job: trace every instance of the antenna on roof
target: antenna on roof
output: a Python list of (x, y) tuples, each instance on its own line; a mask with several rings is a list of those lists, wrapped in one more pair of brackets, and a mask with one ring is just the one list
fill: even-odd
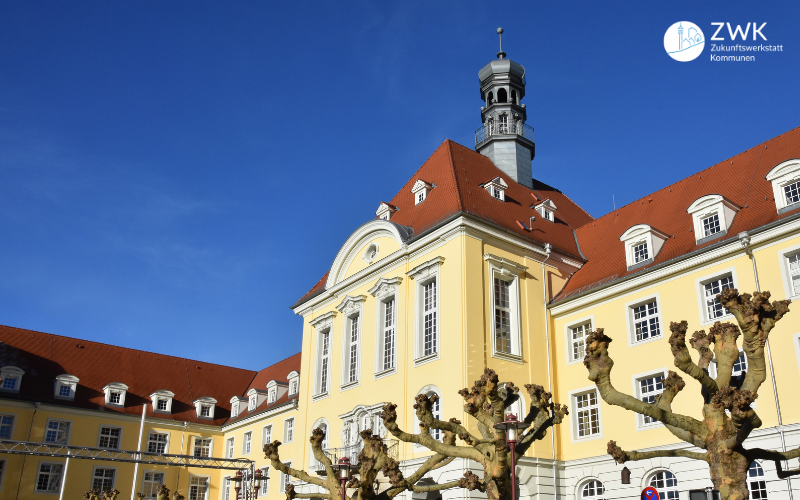
[(506, 55), (502, 48), (502, 34), (504, 31), (501, 27), (497, 29), (497, 33), (499, 34), (500, 42), (500, 50), (497, 54), (498, 59), (504, 59)]

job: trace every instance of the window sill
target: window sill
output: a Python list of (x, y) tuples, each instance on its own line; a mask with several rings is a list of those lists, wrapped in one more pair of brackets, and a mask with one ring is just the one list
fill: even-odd
[(724, 230), (702, 238), (696, 241), (696, 245), (701, 245), (715, 240), (723, 237), (728, 234), (728, 230)]
[(414, 364), (415, 362), (415, 366), (419, 366), (436, 360), (439, 359), (439, 355), (438, 351), (434, 353), (415, 359)]
[(653, 263), (655, 259), (651, 258), (650, 258), (632, 265), (627, 267), (627, 271), (629, 272), (640, 269)]
[(709, 319), (705, 319), (701, 322), (701, 326), (703, 326), (703, 327), (712, 325), (717, 322), (721, 322), (729, 320), (734, 318), (733, 314), (728, 313), (730, 314), (725, 315), (715, 318)]
[(640, 418), (640, 415), (636, 414), (637, 420), (636, 428), (637, 432), (664, 428), (664, 424), (658, 421), (648, 424), (644, 424), (638, 421), (638, 418)]
[(602, 436), (602, 432), (598, 433), (599, 434), (589, 436), (579, 437), (573, 437), (571, 441), (573, 442), (571, 443), (580, 443), (595, 440), (602, 439), (603, 435)]
[(325, 393), (320, 393), (316, 395), (312, 396), (312, 402), (324, 399), (329, 397), (330, 396), (329, 392), (323, 392)]
[(792, 204), (779, 209), (777, 213), (780, 215), (799, 209), (800, 209), (800, 203), (794, 203)]
[(396, 373), (397, 372), (396, 367), (390, 369), (375, 373), (374, 377), (376, 381), (377, 380), (388, 376)]
[[(663, 333), (658, 334), (660, 335), (650, 337), (646, 339), (642, 340), (633, 340), (629, 343), (629, 347), (634, 347), (656, 341), (664, 339)], [(635, 335), (635, 333), (632, 334)]]
[(492, 357), (520, 364), (523, 364), (523, 359), (521, 355), (499, 352), (493, 352)]
[(348, 384), (342, 384), (340, 387), (340, 391), (343, 392), (347, 390), (351, 389), (360, 385), (360, 381), (356, 381), (347, 383)]

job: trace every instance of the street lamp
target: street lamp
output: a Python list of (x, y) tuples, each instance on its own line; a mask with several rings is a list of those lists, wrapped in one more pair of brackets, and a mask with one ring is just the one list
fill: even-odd
[(345, 485), (350, 478), (350, 469), (351, 463), (349, 457), (343, 457), (338, 460), (337, 464), (332, 467), (337, 471), (337, 475), (341, 484), (342, 496), (342, 500), (345, 500)]
[(516, 500), (516, 469), (515, 448), (517, 443), (518, 433), (518, 428), (524, 428), (525, 424), (518, 421), (517, 417), (513, 414), (509, 414), (504, 422), (496, 423), (493, 428), (505, 431), (506, 442), (510, 449), (510, 473), (512, 493), (511, 500)]
[(254, 498), (258, 498), (259, 492), (261, 488), (261, 483), (262, 479), (265, 481), (269, 480), (269, 477), (264, 477), (261, 469), (256, 469), (254, 476), (255, 482), (254, 487), (255, 489), (254, 494)]
[(237, 470), (235, 475), (234, 476), (234, 477), (230, 479), (235, 482), (236, 486), (234, 487), (236, 494), (236, 500), (240, 499), (240, 494), (241, 484), (243, 480), (243, 476), (241, 470)]

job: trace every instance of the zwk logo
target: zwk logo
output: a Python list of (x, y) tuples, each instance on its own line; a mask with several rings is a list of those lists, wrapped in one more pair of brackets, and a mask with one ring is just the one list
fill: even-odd
[(701, 29), (695, 24), (688, 21), (682, 21), (674, 24), (668, 28), (664, 36), (664, 47), (669, 56), (678, 61), (685, 62), (694, 60), (701, 54), (705, 45), (705, 38)]
[(722, 37), (718, 36), (725, 26), (727, 27), (727, 31), (730, 37), (730, 40), (735, 41), (738, 35), (742, 41), (746, 41), (752, 25), (752, 40), (756, 41), (759, 35), (765, 42), (767, 39), (761, 31), (766, 26), (766, 22), (762, 23), (760, 27), (756, 27), (757, 23), (754, 22), (746, 24), (743, 30), (739, 24), (732, 28), (730, 23), (716, 22), (710, 23), (717, 28), (711, 38), (712, 41), (725, 41), (724, 32)]

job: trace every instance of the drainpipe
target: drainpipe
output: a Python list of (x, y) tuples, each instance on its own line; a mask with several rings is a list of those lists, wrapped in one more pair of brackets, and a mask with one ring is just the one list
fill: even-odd
[[(30, 442), (32, 434), (32, 428), (34, 424), (35, 416), (40, 406), (39, 401), (34, 404), (34, 411), (31, 417), (28, 436), (27, 441)], [(17, 491), (15, 499), (19, 499), (19, 493), (22, 479), (24, 475), (24, 470), (26, 463), (27, 455), (23, 455), (23, 462), (18, 483)]]
[[(145, 420), (147, 406), (146, 402), (143, 406), (142, 414), (140, 424), (140, 428), (138, 441), (136, 458), (141, 460), (141, 453), (140, 455), (141, 450), (143, 431)], [(138, 472), (139, 466), (139, 462), (136, 462), (134, 469), (132, 489), (131, 500), (136, 500), (136, 489)]]
[[(780, 439), (783, 453), (787, 451), (782, 421), (782, 417), (773, 365), (769, 340), (767, 339), (765, 345), (766, 353), (769, 366), (778, 421)], [(750, 234), (746, 231), (738, 234), (740, 242), (752, 263), (757, 292), (761, 292), (758, 275), (756, 260), (750, 245)], [(793, 496), (791, 478), (786, 478), (788, 488), (789, 500), (793, 500)], [(788, 468), (786, 464), (783, 465)]]
[[(546, 351), (547, 361), (548, 383), (548, 390), (552, 395), (552, 379), (551, 372), (550, 349), (549, 335), (548, 300), (546, 281), (546, 274), (545, 263), (549, 260), (551, 253), (552, 245), (545, 242), (544, 249), (546, 257), (542, 262), (542, 276), (543, 298), (545, 326)], [(556, 461), (554, 435), (555, 435), (555, 429), (551, 428), (551, 444), (553, 467), (553, 478), (554, 498), (558, 499), (558, 489), (556, 475)]]
[(63, 500), (64, 496), (65, 486), (68, 470), (70, 460), (69, 456), (70, 454), (70, 450), (67, 450), (67, 456), (65, 464), (61, 481), (61, 486), (59, 496), (59, 500)]

